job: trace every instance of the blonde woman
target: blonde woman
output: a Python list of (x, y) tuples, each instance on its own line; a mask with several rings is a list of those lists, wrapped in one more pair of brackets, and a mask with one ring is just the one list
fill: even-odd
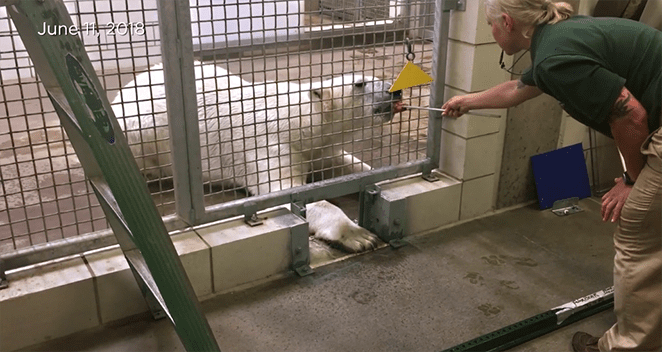
[(573, 118), (614, 139), (625, 160), (627, 172), (602, 199), (602, 216), (604, 221), (618, 222), (614, 237), (615, 256), (614, 263), (614, 310), (617, 320), (616, 324), (599, 338), (579, 331), (572, 338), (573, 351), (659, 351), (662, 347), (662, 134), (660, 128), (662, 113), (662, 33), (642, 23), (624, 19), (572, 16), (573, 10), (568, 3), (545, 0), (485, 0), (486, 16), (496, 42), (508, 56), (524, 50), (530, 50), (532, 64), (519, 79), (503, 83), (485, 91), (451, 98), (443, 106), (447, 117), (458, 117), (470, 110), (485, 108), (508, 108), (544, 93), (554, 96)]

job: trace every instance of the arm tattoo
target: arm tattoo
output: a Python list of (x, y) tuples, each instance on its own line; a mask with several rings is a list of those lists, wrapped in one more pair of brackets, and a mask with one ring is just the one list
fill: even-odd
[(628, 103), (629, 103), (631, 99), (631, 94), (626, 91), (621, 93), (621, 94), (613, 106), (609, 116), (609, 121), (614, 122), (626, 116), (630, 113), (631, 109), (628, 107)]

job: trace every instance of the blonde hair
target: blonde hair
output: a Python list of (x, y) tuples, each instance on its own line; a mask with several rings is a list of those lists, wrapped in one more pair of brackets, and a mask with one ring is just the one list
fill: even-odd
[(573, 9), (571, 5), (565, 2), (554, 2), (550, 0), (485, 0), (486, 16), (491, 21), (495, 21), (500, 17), (502, 13), (506, 13), (524, 28), (527, 28), (541, 24), (554, 24), (569, 18), (573, 13)]

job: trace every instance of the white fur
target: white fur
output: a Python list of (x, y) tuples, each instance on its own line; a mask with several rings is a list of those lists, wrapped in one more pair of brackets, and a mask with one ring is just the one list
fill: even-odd
[[(291, 82), (279, 82), (249, 83), (217, 66), (196, 64), (195, 68), (202, 161), (203, 181), (246, 188), (250, 194), (263, 194), (305, 184), (308, 174), (323, 168), (343, 168), (346, 173), (369, 170), (369, 166), (338, 147), (343, 141), (342, 134), (347, 131), (388, 121), (393, 117), (394, 96), (388, 93), (389, 84), (370, 77), (350, 74), (312, 85), (302, 85)], [(112, 105), (140, 166), (147, 177), (171, 176), (170, 159), (163, 72), (159, 66), (139, 75), (122, 89)], [(352, 222), (340, 209), (325, 201), (307, 204), (307, 221), (315, 237), (353, 252), (373, 248), (377, 240), (374, 235)]]

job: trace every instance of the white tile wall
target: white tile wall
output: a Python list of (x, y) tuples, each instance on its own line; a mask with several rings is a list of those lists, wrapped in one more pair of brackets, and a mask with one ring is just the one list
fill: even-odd
[(117, 247), (111, 250), (93, 251), (84, 255), (95, 278), (99, 302), (99, 312), (102, 324), (144, 312), (149, 310), (136, 281), (121, 250)]
[(266, 213), (260, 213), (260, 217), (266, 217), (264, 224), (254, 227), (249, 226), (241, 219), (230, 220), (208, 227), (195, 230), (212, 248), (212, 259), (214, 290), (218, 293), (274, 275), (286, 272), (291, 264), (290, 241), (290, 227), (304, 222), (284, 208), (280, 208)]
[(471, 0), (466, 2), (466, 11), (452, 11), (449, 33), (450, 38), (472, 44), (481, 44), (494, 42), (491, 32), (491, 27), (487, 25), (484, 8), (484, 0)]
[(473, 218), (484, 214), (492, 210), (494, 205), (494, 182), (495, 174), (471, 180), (465, 181), (462, 188), (462, 198), (460, 214), (460, 218), (461, 220)]
[(495, 133), (468, 139), (456, 135), (446, 131), (442, 132), (442, 142), (441, 140), (442, 153), (440, 165), (440, 169), (444, 172), (456, 178), (463, 180), (468, 180), (495, 173), (496, 162), (501, 153), (497, 148), (499, 140), (498, 139), (499, 134)]
[[(474, 92), (484, 90), (511, 79), (511, 74), (500, 68), (499, 61), (501, 48), (495, 43), (481, 45), (475, 46), (474, 60), (470, 69), (472, 73), (471, 86), (468, 91)], [(512, 65), (513, 56), (504, 55), (503, 61), (507, 68)], [(515, 56), (520, 57), (516, 54)]]
[[(449, 41), (447, 68), (447, 79), (446, 84), (454, 88), (467, 92), (471, 92), (482, 91), (506, 80), (510, 79), (510, 75), (505, 71), (500, 68), (499, 61), (501, 50), (499, 46), (495, 43), (477, 45), (456, 41)], [(509, 68), (513, 57), (505, 55), (504, 62)]]
[(96, 306), (95, 291), (91, 274), (81, 257), (76, 257), (8, 273), (9, 287), (0, 291), (0, 350), (9, 351), (93, 327), (99, 324)]
[[(442, 139), (440, 165), (440, 170), (463, 181), (461, 218), (465, 219), (481, 215), (493, 209), (502, 154), (504, 131), (506, 124), (507, 109), (490, 109), (483, 112), (500, 115), (501, 118), (483, 117), (469, 114), (457, 119), (445, 118), (442, 123)], [(491, 28), (487, 23), (485, 16), (484, 0), (468, 1), (466, 12), (453, 12), (451, 22), (445, 100), (457, 95), (479, 92), (511, 79), (511, 75), (500, 68), (499, 61), (501, 50), (494, 40)], [(512, 64), (513, 56), (505, 56), (503, 61), (508, 68)]]
[(188, 231), (183, 233), (172, 236), (173, 243), (195, 292), (198, 297), (206, 296), (212, 294), (211, 263), (210, 247), (193, 231)]
[(471, 44), (457, 41), (449, 40), (448, 45), (448, 53), (446, 73), (446, 85), (462, 90), (466, 92), (472, 92), (471, 87), (473, 66), (475, 51), (475, 46)]
[(467, 145), (467, 139), (449, 132), (447, 131), (442, 131), (441, 142), (441, 151), (440, 170), (458, 179), (464, 179), (464, 174)]
[[(465, 138), (471, 138), (479, 136), (498, 132), (502, 123), (501, 120), (506, 118), (507, 109), (486, 109), (479, 111), (486, 113), (500, 115), (501, 118), (484, 117), (470, 114), (466, 114), (459, 118), (451, 118), (447, 117), (443, 119), (442, 124), (443, 129)], [(457, 95), (462, 95), (467, 93), (450, 87), (446, 87), (444, 98), (447, 100)]]
[(501, 156), (501, 151), (496, 148), (498, 141), (497, 134), (492, 134), (469, 139), (466, 141), (466, 157), (464, 175), (463, 180), (469, 180), (495, 173), (495, 171), (497, 156)]
[[(147, 306), (125, 258), (118, 246), (84, 253), (85, 261), (79, 256), (7, 273), (10, 287), (0, 291), (0, 351), (17, 349), (66, 335), (147, 311)], [(290, 244), (290, 227), (301, 225), (304, 221), (283, 208), (262, 212), (259, 217), (265, 217), (263, 225), (252, 227), (245, 224), (242, 219), (235, 219), (177, 234), (172, 235), (173, 242), (197, 295), (204, 297), (285, 274), (290, 270), (291, 259)], [(212, 290), (212, 257), (210, 253), (214, 253), (213, 264), (215, 291)], [(219, 247), (211, 249), (208, 244)]]

